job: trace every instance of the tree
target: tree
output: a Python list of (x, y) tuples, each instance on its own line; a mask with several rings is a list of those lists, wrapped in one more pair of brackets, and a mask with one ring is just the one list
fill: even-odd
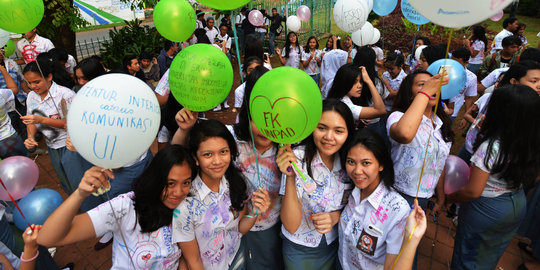
[(39, 34), (51, 39), (56, 47), (62, 47), (66, 49), (68, 53), (76, 57), (76, 40), (75, 29), (88, 25), (88, 23), (82, 18), (78, 9), (73, 4), (73, 0), (44, 0), (45, 12), (43, 19), (37, 28)]

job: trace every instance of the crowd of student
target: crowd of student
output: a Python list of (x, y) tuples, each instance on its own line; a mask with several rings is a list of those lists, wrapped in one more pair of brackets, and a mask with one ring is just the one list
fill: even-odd
[[(347, 37), (330, 36), (320, 51), (317, 37), (310, 37), (302, 47), (295, 32), (288, 32), (282, 50), (274, 44), (275, 37), (281, 34), (283, 19), (274, 8), (261, 27), (253, 27), (246, 18), (250, 10), (243, 9), (234, 21), (226, 14), (215, 27), (215, 19), (197, 10), (197, 28), (190, 39), (182, 43), (165, 42), (163, 51), (124, 56), (121, 72), (132, 75), (146, 82), (155, 92), (162, 109), (162, 127), (157, 137), (160, 149), (154, 157), (150, 149), (130, 164), (110, 171), (95, 167), (76, 152), (65, 130), (65, 115), (76, 92), (89, 81), (109, 71), (97, 55), (79, 62), (33, 30), (16, 44), (23, 59), (13, 60), (2, 56), (0, 84), (0, 158), (33, 153), (44, 138), (51, 162), (63, 188), (69, 196), (39, 229), (24, 234), (25, 246), (21, 258), (14, 257), (21, 249), (15, 245), (4, 207), (0, 205), (0, 263), (39, 269), (57, 269), (44, 247), (59, 246), (100, 237), (95, 249), (100, 249), (112, 243), (114, 269), (416, 269), (416, 249), (427, 227), (425, 209), (435, 214), (454, 204), (459, 204), (452, 269), (493, 269), (516, 233), (533, 240), (530, 244), (520, 243), (521, 248), (540, 258), (539, 212), (540, 190), (537, 186), (540, 167), (540, 124), (536, 119), (540, 109), (540, 49), (527, 48), (522, 26), (513, 18), (503, 21), (504, 30), (495, 37), (490, 53), (484, 28), (475, 25), (461, 47), (451, 49), (451, 57), (467, 68), (466, 87), (454, 98), (438, 102), (437, 93), (441, 83), (449, 83), (445, 74), (433, 76), (426, 71), (431, 63), (447, 57), (444, 45), (432, 45), (425, 36), (415, 40), (415, 50), (406, 58), (398, 51), (385, 54), (377, 45), (358, 47)], [(234, 107), (238, 112), (235, 125), (226, 125), (216, 120), (208, 120), (182, 107), (170, 94), (168, 69), (177, 52), (196, 43), (213, 44), (233, 59), (231, 24), (237, 27), (238, 45), (243, 54), (242, 76), (246, 79), (234, 92)], [(281, 146), (264, 137), (250, 119), (248, 105), (251, 92), (257, 80), (272, 68), (270, 59), (275, 54), (282, 65), (301, 68), (318, 83), (323, 97), (323, 111), (318, 125), (310, 136), (298, 144)], [(458, 155), (471, 166), (470, 180), (464, 187), (451, 194), (444, 194), (444, 166), (454, 139), (453, 124), (464, 131), (465, 143)], [(105, 196), (88, 196), (102, 187), (108, 187), (109, 202)], [(225, 100), (215, 110), (227, 109), (229, 100)], [(464, 111), (463, 120), (454, 124), (460, 110)], [(268, 53), (263, 46), (267, 33), (269, 37)], [(18, 64), (26, 64), (21, 72)]]

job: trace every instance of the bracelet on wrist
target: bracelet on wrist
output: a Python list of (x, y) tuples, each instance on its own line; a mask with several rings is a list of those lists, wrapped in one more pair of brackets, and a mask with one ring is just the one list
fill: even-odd
[(22, 252), (20, 257), (20, 261), (25, 263), (34, 261), (38, 256), (39, 254), (39, 250), (36, 250), (36, 254), (34, 255), (35, 256), (29, 259), (23, 259), (24, 252)]
[(429, 95), (429, 94), (423, 91), (418, 91), (419, 94), (423, 94), (428, 97), (429, 100), (431, 100), (435, 98)]

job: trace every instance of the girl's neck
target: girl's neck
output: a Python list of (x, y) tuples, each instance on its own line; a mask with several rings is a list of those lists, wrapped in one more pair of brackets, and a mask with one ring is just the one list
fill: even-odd
[(207, 175), (203, 173), (201, 174), (200, 175), (201, 179), (203, 182), (211, 191), (219, 193), (221, 178), (217, 179), (212, 178)]
[(333, 170), (334, 162), (334, 155), (329, 156), (327, 155), (322, 154), (320, 151), (318, 151), (319, 155), (320, 156), (322, 161), (325, 165), (330, 171)]
[(316, 50), (316, 48), (310, 48), (311, 53), (312, 52), (315, 52)]
[(392, 74), (391, 77), (392, 79), (396, 79), (399, 75), (401, 73), (402, 69), (400, 67), (400, 70), (398, 74), (394, 76)]
[(297, 47), (298, 46), (294, 43), (291, 43), (291, 47), (296, 49)]
[(48, 89), (48, 90), (40, 94), (40, 97), (42, 101), (46, 98), (49, 93), (50, 89)]
[(256, 143), (255, 147), (258, 153), (263, 154), (273, 146), (274, 145), (273, 143), (267, 146), (265, 146), (257, 145)]
[(367, 187), (363, 189), (360, 190), (361, 197), (361, 201), (366, 199), (368, 197), (373, 193), (380, 183), (380, 179), (378, 180), (377, 181), (375, 185), (375, 183), (371, 184)]

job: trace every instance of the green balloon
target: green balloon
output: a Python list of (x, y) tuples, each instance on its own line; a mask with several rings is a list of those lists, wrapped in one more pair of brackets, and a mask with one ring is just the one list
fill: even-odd
[(196, 25), (196, 16), (193, 7), (185, 0), (160, 0), (154, 8), (153, 18), (155, 27), (162, 36), (169, 40), (176, 42), (182, 42), (188, 39), (194, 32)]
[(180, 104), (190, 110), (200, 112), (206, 111), (212, 109), (225, 100), (231, 90), (233, 79), (233, 69), (231, 63), (227, 57), (220, 49), (208, 44), (195, 44), (184, 49), (176, 56), (171, 64), (169, 74), (169, 83), (172, 94)]
[(32, 30), (37, 27), (44, 15), (44, 4), (42, 0), (0, 0), (0, 28), (10, 32), (23, 34)]
[(285, 144), (290, 144), (299, 142), (311, 134), (320, 120), (322, 112), (322, 97), (319, 88), (313, 79), (306, 73), (300, 69), (289, 67), (280, 67), (265, 73), (256, 83), (251, 94), (249, 104), (249, 108), (252, 119), (259, 130), (265, 137), (275, 142)]
[(203, 5), (205, 5), (212, 8), (220, 10), (231, 10), (236, 9), (245, 5), (251, 1), (249, 0), (198, 0), (197, 2)]
[(15, 51), (15, 43), (10, 39), (4, 47), (5, 53), (3, 54), (7, 57), (11, 56)]

